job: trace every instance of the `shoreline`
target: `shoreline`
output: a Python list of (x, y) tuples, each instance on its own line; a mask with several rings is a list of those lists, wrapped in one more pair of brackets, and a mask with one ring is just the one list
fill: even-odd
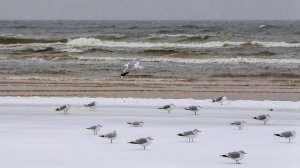
[(86, 97), (125, 98), (131, 97), (134, 98), (146, 98), (185, 99), (189, 98), (196, 99), (211, 99), (223, 95), (227, 96), (231, 100), (267, 100), (290, 101), (296, 101), (300, 100), (300, 79), (296, 78), (267, 79), (251, 78), (201, 78), (196, 80), (174, 79), (158, 79), (136, 78), (127, 78), (124, 80), (113, 78), (108, 78), (101, 80), (71, 79), (54, 80), (44, 79), (34, 79), (0, 80), (0, 96), (20, 96), (29, 97), (33, 96), (48, 97)]

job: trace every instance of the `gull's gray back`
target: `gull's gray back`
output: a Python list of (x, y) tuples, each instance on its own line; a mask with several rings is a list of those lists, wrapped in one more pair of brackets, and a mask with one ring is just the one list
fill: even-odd
[(239, 158), (241, 154), (238, 152), (232, 152), (228, 153), (228, 155), (229, 157), (234, 159)]
[(141, 144), (147, 143), (147, 139), (145, 138), (141, 138), (139, 139), (138, 140), (137, 138), (136, 143)]
[(161, 108), (166, 109), (170, 108), (170, 105), (166, 105)]
[(111, 138), (112, 138), (116, 137), (116, 133), (109, 133), (105, 135), (104, 136), (104, 137)]
[(259, 115), (258, 118), (260, 120), (264, 120), (268, 117), (265, 115)]
[(188, 131), (183, 133), (184, 136), (192, 135), (196, 134), (192, 131)]
[(288, 137), (292, 137), (293, 135), (294, 134), (290, 131), (285, 132), (281, 133), (282, 136), (288, 138)]
[(196, 106), (189, 106), (189, 109), (192, 110), (198, 110), (198, 107)]

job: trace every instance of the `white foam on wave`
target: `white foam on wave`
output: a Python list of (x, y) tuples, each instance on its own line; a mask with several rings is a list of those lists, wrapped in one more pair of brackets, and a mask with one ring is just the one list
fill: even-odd
[(74, 46), (85, 47), (83, 46), (106, 47), (113, 47), (134, 48), (206, 48), (223, 47), (225, 44), (233, 46), (236, 45), (240, 45), (244, 43), (242, 42), (238, 42), (224, 41), (226, 42), (215, 41), (203, 43), (161, 43), (141, 42), (124, 42), (108, 41), (92, 38), (77, 38), (79, 39), (74, 39), (69, 41), (68, 44)]
[(211, 36), (215, 36), (217, 35), (203, 34), (151, 34), (148, 36), (155, 37), (161, 37), (159, 38), (164, 37), (200, 37)]
[[(143, 58), (142, 61), (145, 62), (167, 62), (178, 63), (199, 64), (300, 64), (300, 59), (272, 59), (252, 58), (244, 58), (240, 57), (234, 58), (214, 58), (198, 59), (194, 59), (184, 58), (186, 59), (179, 58), (175, 58), (167, 57), (165, 58), (159, 57), (157, 58)], [(78, 60), (89, 60), (108, 61), (112, 62), (115, 61), (128, 61), (132, 58), (116, 57), (86, 57), (80, 56), (76, 58), (80, 59)]]
[(69, 40), (67, 44), (72, 46), (83, 47), (107, 47), (134, 48), (212, 48), (231, 47), (245, 45), (249, 44), (254, 45), (258, 45), (261, 47), (300, 47), (300, 43), (275, 42), (269, 42), (255, 41), (247, 42), (219, 41), (202, 42), (180, 43), (169, 43), (165, 42), (165, 43), (160, 42), (156, 43), (150, 42), (131, 42), (111, 41), (103, 40), (92, 38), (79, 38), (75, 39)]

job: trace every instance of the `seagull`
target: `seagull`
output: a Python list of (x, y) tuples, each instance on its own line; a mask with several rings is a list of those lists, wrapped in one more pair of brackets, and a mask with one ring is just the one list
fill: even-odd
[(197, 113), (200, 109), (201, 108), (203, 107), (200, 106), (189, 106), (188, 108), (184, 108), (185, 110), (189, 110), (195, 112), (195, 116)]
[(132, 122), (128, 122), (126, 123), (135, 127), (142, 127), (144, 123), (143, 121), (136, 121)]
[(67, 114), (68, 111), (71, 107), (71, 105), (67, 104), (62, 106), (61, 106), (58, 108), (56, 108), (56, 111), (62, 111), (63, 110), (65, 115), (66, 114)]
[(231, 125), (235, 125), (240, 128), (239, 129), (240, 131), (242, 128), (246, 123), (245, 121), (235, 121), (232, 123), (229, 124)]
[(215, 99), (212, 100), (212, 102), (219, 102), (222, 106), (223, 102), (224, 102), (228, 99), (227, 98), (226, 96), (223, 96), (219, 97)]
[(134, 58), (132, 61), (124, 65), (124, 68), (120, 76), (120, 78), (122, 78), (132, 71), (136, 69), (143, 69), (143, 67), (139, 65), (141, 58)]
[(147, 145), (148, 146), (151, 144), (152, 140), (155, 140), (150, 137), (145, 137), (147, 138), (141, 138), (134, 141), (129, 142), (127, 143), (134, 144), (138, 144), (142, 146), (143, 146), (144, 150), (145, 150)]
[(260, 115), (256, 117), (253, 117), (253, 119), (259, 120), (264, 122), (264, 125), (266, 125), (266, 121), (267, 123), (270, 119), (272, 117), (268, 114), (262, 114), (264, 115)]
[(96, 107), (96, 102), (95, 101), (88, 104), (83, 105), (86, 107), (90, 107), (90, 111), (93, 111), (91, 110), (95, 111)]
[(103, 135), (98, 136), (101, 137), (105, 138), (110, 139), (110, 140), (112, 144), (112, 140), (116, 139), (117, 135), (117, 133), (115, 129), (112, 133), (105, 134)]
[(194, 129), (194, 130), (181, 133), (180, 133), (176, 135), (181, 136), (188, 137), (189, 138), (189, 142), (191, 142), (191, 139), (193, 143), (193, 138), (197, 137), (199, 132), (202, 132), (197, 129)]
[(236, 164), (240, 164), (239, 161), (243, 159), (244, 155), (246, 154), (248, 153), (246, 153), (242, 150), (239, 151), (231, 152), (226, 155), (221, 155), (219, 156), (230, 158), (236, 161)]
[(169, 114), (173, 109), (174, 111), (175, 105), (173, 104), (168, 104), (170, 105), (166, 105), (159, 108), (157, 109), (163, 109), (168, 111)]
[(104, 127), (99, 124), (97, 125), (96, 125), (86, 128), (87, 129), (92, 130), (94, 133), (94, 135), (97, 135), (98, 131), (100, 131), (101, 127)]
[(296, 135), (296, 131), (285, 131), (287, 132), (283, 132), (279, 134), (274, 133), (276, 134), (273, 135), (281, 137), (288, 139), (289, 139), (289, 144), (292, 138), (293, 139), (294, 139)]

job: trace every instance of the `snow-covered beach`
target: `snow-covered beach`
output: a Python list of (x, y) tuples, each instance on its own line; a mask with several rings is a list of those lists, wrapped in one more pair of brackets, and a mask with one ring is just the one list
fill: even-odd
[[(180, 99), (93, 98), (84, 98), (28, 97), (0, 97), (0, 156), (0, 167), (11, 168), (59, 168), (108, 167), (112, 168), (125, 167), (201, 167), (209, 168), (224, 167), (237, 167), (251, 168), (255, 167), (272, 168), (278, 167), (299, 168), (300, 147), (299, 138), (294, 138), (290, 144), (287, 139), (274, 136), (273, 134), (289, 130), (300, 132), (300, 102), (282, 101), (249, 101), (245, 100), (235, 101), (229, 101), (221, 105), (210, 100)], [(99, 134), (104, 134), (117, 130), (118, 136), (111, 145), (109, 140), (102, 138), (85, 128), (97, 124), (103, 125)], [(219, 155), (238, 150), (244, 150), (246, 154), (240, 165), (236, 165), (234, 160), (220, 157)], [(142, 146), (126, 143), (133, 140), (151, 135), (154, 140), (144, 151)], [(189, 143), (188, 138), (176, 136), (178, 133), (191, 130), (197, 128), (202, 132), (195, 138), (193, 143)], [(261, 114), (271, 114), (271, 119), (266, 125), (251, 118)], [(191, 105), (199, 105), (203, 107), (196, 116), (192, 112), (182, 109)], [(54, 109), (63, 104), (72, 104), (68, 114), (64, 115), (62, 111), (58, 112)], [(166, 111), (157, 108), (170, 103), (175, 104), (175, 109), (170, 114)], [(235, 126), (229, 124), (237, 120), (243, 120), (247, 122), (241, 131)], [(96, 111), (91, 111), (82, 105), (96, 100), (97, 104)], [(126, 123), (132, 121), (144, 121), (144, 127), (132, 127)]]

